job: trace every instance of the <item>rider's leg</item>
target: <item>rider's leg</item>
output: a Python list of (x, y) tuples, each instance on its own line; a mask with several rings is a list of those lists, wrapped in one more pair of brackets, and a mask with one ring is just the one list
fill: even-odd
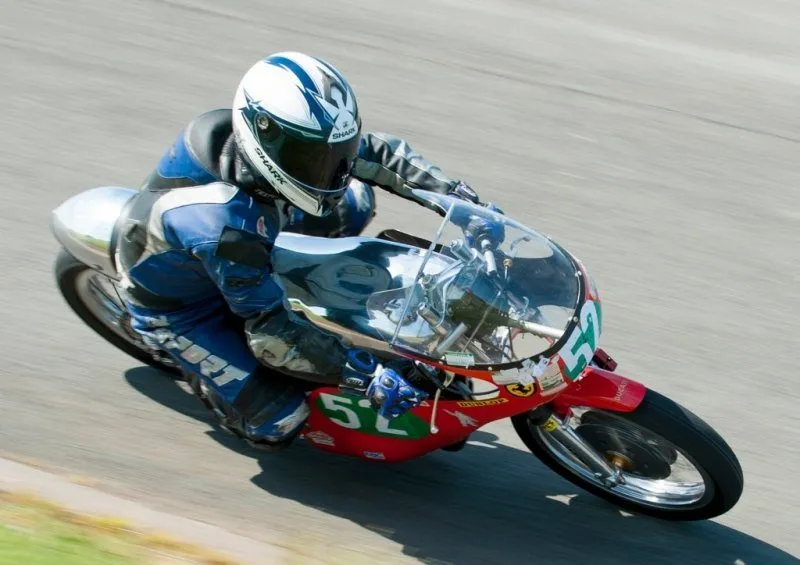
[(248, 321), (246, 331), (250, 348), (257, 359), (263, 364), (283, 373), (289, 374), (306, 381), (334, 385), (340, 384), (347, 351), (338, 337), (325, 332), (294, 314), (283, 310), (279, 310)]
[(149, 343), (168, 353), (179, 365), (193, 389), (212, 411), (224, 426), (258, 446), (270, 447), (288, 444), (301, 428), (309, 412), (302, 383), (291, 377), (269, 370), (258, 363), (248, 347), (242, 330), (231, 323), (228, 312), (220, 308), (187, 325), (185, 319), (171, 325), (169, 316), (137, 317), (134, 322), (135, 329), (141, 333)]

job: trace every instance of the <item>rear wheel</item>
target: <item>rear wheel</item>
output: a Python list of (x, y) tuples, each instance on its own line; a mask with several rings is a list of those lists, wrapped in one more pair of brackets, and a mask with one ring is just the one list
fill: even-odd
[(738, 502), (743, 490), (743, 473), (737, 458), (724, 440), (705, 422), (675, 402), (649, 389), (641, 404), (631, 413), (617, 413), (588, 408), (574, 407), (569, 417), (557, 419), (564, 428), (571, 428), (585, 444), (604, 459), (617, 472), (616, 481), (605, 480), (590, 470), (576, 452), (532, 419), (528, 413), (512, 417), (514, 428), (528, 448), (543, 462), (566, 479), (594, 494), (627, 509), (666, 520), (695, 520), (708, 519), (727, 512)]
[(107, 341), (122, 351), (142, 362), (168, 373), (179, 374), (174, 364), (167, 358), (156, 358), (153, 353), (130, 326), (130, 317), (119, 295), (114, 281), (101, 273), (90, 268), (62, 249), (57, 258), (54, 270), (59, 290), (70, 307), (81, 319), (87, 325)]

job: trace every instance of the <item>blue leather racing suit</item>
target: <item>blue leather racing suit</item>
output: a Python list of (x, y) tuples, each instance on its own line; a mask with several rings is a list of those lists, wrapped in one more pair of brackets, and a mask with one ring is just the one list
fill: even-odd
[(445, 193), (458, 184), (411, 150), (406, 141), (383, 134), (363, 134), (348, 191), (333, 213), (323, 218), (308, 217), (279, 198), (269, 203), (252, 199), (246, 185), (257, 181), (236, 151), (229, 110), (213, 110), (194, 119), (174, 142), (120, 218), (116, 260), (123, 277), (124, 298), (132, 314), (132, 325), (152, 347), (166, 352), (180, 367), (194, 388), (225, 426), (255, 443), (278, 443), (297, 431), (309, 412), (303, 395), (309, 381), (337, 383), (346, 354), (335, 338), (316, 329), (284, 309), (282, 290), (270, 276), (269, 247), (281, 230), (333, 237), (359, 235), (376, 213), (373, 185), (409, 198), (411, 187)]

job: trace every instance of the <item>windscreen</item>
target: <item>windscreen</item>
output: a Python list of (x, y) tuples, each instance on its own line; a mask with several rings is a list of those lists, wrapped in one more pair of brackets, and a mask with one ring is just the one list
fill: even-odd
[(428, 358), (459, 366), (487, 365), (496, 366), (529, 358), (544, 352), (561, 337), (575, 314), (581, 292), (576, 264), (547, 238), (509, 218), (482, 207), (449, 197), (416, 190), (414, 196), (427, 201), (428, 206), (438, 209), (444, 216), (411, 284), (375, 293), (366, 301), (372, 328), (380, 328), (381, 337), (392, 345)]

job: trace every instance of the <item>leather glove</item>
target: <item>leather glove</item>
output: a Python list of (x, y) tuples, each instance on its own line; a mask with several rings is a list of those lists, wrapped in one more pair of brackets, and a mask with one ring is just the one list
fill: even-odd
[(448, 195), (454, 197), (476, 204), (480, 204), (480, 200), (476, 192), (467, 184), (463, 181), (459, 181), (448, 193)]
[[(504, 225), (491, 221), (484, 217), (470, 214), (467, 220), (459, 218), (453, 220), (464, 229), (466, 241), (472, 247), (479, 247), (483, 240), (488, 240), (491, 246), (497, 246), (504, 240), (505, 234)], [(491, 202), (482, 203), (477, 194), (470, 186), (463, 181), (459, 181), (448, 195), (486, 208), (504, 216), (503, 210)]]
[(394, 419), (421, 403), (428, 395), (424, 392), (414, 387), (396, 371), (392, 369), (384, 369), (381, 374), (373, 378), (366, 392), (366, 396), (380, 415), (388, 419)]
[(373, 408), (381, 415), (389, 419), (398, 417), (427, 398), (427, 394), (415, 388), (395, 370), (390, 368), (379, 368), (378, 361), (369, 351), (355, 348), (347, 351), (347, 359), (340, 382), (340, 388), (362, 394), (369, 400)]
[(481, 206), (485, 207), (502, 215), (504, 215), (504, 211), (496, 205), (490, 202), (485, 203), (481, 201), (475, 190), (469, 185), (463, 181), (459, 181), (448, 193), (448, 195)]
[(488, 241), (490, 249), (496, 247), (505, 239), (505, 229), (502, 223), (478, 216), (472, 216), (464, 230), (465, 238), (468, 245), (480, 250), (482, 242)]

